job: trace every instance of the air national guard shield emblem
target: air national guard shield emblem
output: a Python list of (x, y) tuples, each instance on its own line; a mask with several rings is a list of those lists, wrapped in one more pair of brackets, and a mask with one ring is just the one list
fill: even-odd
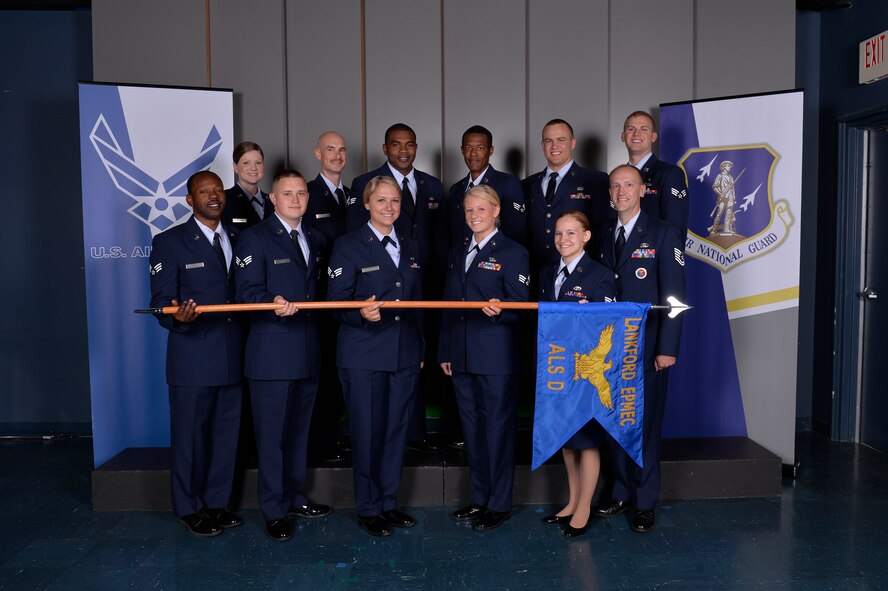
[(692, 203), (698, 204), (691, 208), (685, 253), (725, 271), (737, 265), (762, 255), (778, 247), (785, 239), (794, 220), (786, 200), (774, 203), (771, 190), (773, 174), (779, 157), (769, 145), (755, 145), (692, 149), (677, 163), (685, 174)]

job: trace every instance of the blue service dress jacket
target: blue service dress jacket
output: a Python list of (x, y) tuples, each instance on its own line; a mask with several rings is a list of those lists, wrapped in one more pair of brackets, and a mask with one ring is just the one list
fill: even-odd
[[(180, 303), (192, 298), (198, 305), (234, 302), (234, 284), (229, 273), (192, 216), (185, 222), (154, 236), (150, 261), (151, 307), (169, 306), (174, 298)], [(167, 384), (185, 387), (219, 386), (237, 384), (242, 381), (242, 323), (235, 313), (201, 314), (193, 323), (179, 323), (170, 315), (158, 316), (159, 323), (169, 330), (166, 365)], [(234, 247), (238, 236), (237, 231), (223, 223), (217, 231), (224, 231)]]
[(560, 255), (554, 245), (555, 222), (564, 211), (575, 210), (584, 213), (589, 219), (591, 228), (597, 228), (611, 218), (608, 188), (608, 176), (603, 172), (584, 168), (574, 162), (558, 185), (552, 204), (547, 204), (542, 187), (542, 181), (548, 170), (543, 170), (524, 179), (525, 203), (528, 233), (528, 246), (532, 264), (537, 271), (558, 261)]
[[(377, 300), (422, 300), (422, 269), (417, 242), (397, 232), (400, 249), (400, 258), (397, 266), (370, 228), (365, 225), (356, 231), (345, 234), (334, 245), (328, 268), (328, 301), (361, 301), (375, 295)], [(340, 323), (338, 338), (337, 367), (392, 372), (409, 367), (418, 367), (423, 359), (424, 349), (421, 311), (413, 309), (387, 309), (383, 306), (381, 310), (381, 320), (377, 322), (364, 322), (358, 309), (338, 310), (333, 314)]]
[[(521, 318), (521, 311), (505, 310), (497, 317), (489, 317), (478, 309), (449, 309), (444, 311), (438, 353), (439, 362), (450, 362), (452, 372), (492, 375), (507, 375), (517, 373), (519, 348), (516, 341), (517, 325)], [(525, 248), (498, 231), (475, 256), (466, 272), (465, 267), (467, 246), (457, 245), (450, 252), (444, 298), (449, 301), (485, 301), (496, 298), (502, 301), (528, 301), (530, 288), (528, 252)]]
[[(345, 233), (345, 227), (346, 219), (345, 214), (346, 208), (345, 204), (340, 205), (335, 194), (330, 192), (329, 187), (320, 174), (308, 183), (309, 201), (302, 221), (323, 235), (328, 251), (323, 253), (325, 260), (329, 258), (329, 251), (337, 238)], [(343, 184), (343, 191), (346, 202), (351, 198), (352, 194), (349, 188)]]
[[(316, 301), (318, 277), (322, 269), (320, 258), (322, 241), (314, 230), (302, 224), (309, 247), (308, 264), (276, 214), (242, 233), (235, 252), (237, 300), (242, 303), (271, 303), (278, 294), (289, 301)], [(318, 376), (318, 334), (315, 320), (316, 312), (311, 310), (301, 310), (292, 316), (280, 318), (272, 310), (252, 313), (250, 335), (247, 342), (245, 362), (245, 376), (254, 380), (295, 380)]]
[[(608, 224), (601, 233), (600, 243), (601, 262), (615, 273), (617, 299), (621, 301), (644, 302), (666, 305), (669, 295), (685, 301), (685, 285), (683, 248), (678, 229), (664, 221), (651, 217), (642, 210), (627, 240), (620, 259), (614, 260), (615, 222)], [(646, 324), (645, 347), (645, 369), (652, 369), (654, 357), (658, 355), (678, 356), (682, 323), (682, 317), (669, 318), (666, 310), (650, 310)]]
[(557, 297), (555, 293), (555, 276), (558, 270), (560, 263), (544, 268), (540, 274), (539, 285), (540, 301), (577, 302), (584, 300), (591, 302), (615, 302), (616, 292), (614, 273), (603, 265), (593, 260), (588, 253), (583, 253), (573, 272), (563, 282)]
[[(499, 171), (489, 166), (483, 176), (473, 181), (475, 185), (487, 185), (496, 191), (501, 200), (500, 229), (506, 236), (525, 246), (527, 238), (524, 193), (518, 178), (510, 174)], [(467, 189), (468, 174), (450, 187), (447, 206), (449, 213), (450, 247), (464, 245), (471, 237), (471, 232), (466, 223), (462, 202)]]
[(658, 159), (655, 155), (651, 155), (640, 170), (646, 189), (645, 194), (641, 201), (642, 210), (651, 217), (663, 220), (675, 226), (679, 231), (683, 245), (687, 235), (689, 207), (688, 191), (684, 173), (679, 167)]
[(267, 219), (274, 211), (274, 207), (267, 193), (263, 193), (264, 201), (264, 214), (261, 218), (257, 213), (252, 204), (250, 198), (242, 188), (237, 183), (232, 187), (225, 190), (226, 200), (226, 205), (223, 215), (223, 221), (228, 225), (242, 230), (257, 224), (263, 219)]
[[(440, 268), (444, 265), (449, 245), (448, 220), (441, 181), (425, 172), (414, 170), (417, 192), (413, 219), (407, 214), (402, 203), (401, 213), (394, 226), (398, 236), (412, 239), (417, 243), (419, 263), (424, 266), (423, 285), (425, 299), (439, 299), (443, 282), (439, 277)], [(364, 189), (371, 179), (377, 176), (393, 176), (388, 163), (384, 163), (381, 167), (357, 177), (352, 184), (352, 196), (349, 200), (346, 213), (346, 230), (351, 232), (359, 229), (369, 221), (369, 213), (364, 206), (363, 199)]]

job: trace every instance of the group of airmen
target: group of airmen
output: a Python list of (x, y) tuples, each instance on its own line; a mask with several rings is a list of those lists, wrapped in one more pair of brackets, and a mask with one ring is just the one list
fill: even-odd
[[(259, 144), (242, 141), (232, 153), (237, 183), (227, 191), (214, 172), (197, 172), (186, 183), (192, 217), (155, 237), (150, 259), (152, 307), (176, 306), (175, 314), (157, 316), (169, 333), (167, 359), (171, 425), (171, 500), (174, 514), (192, 534), (211, 537), (243, 522), (229, 507), (244, 396), (248, 394), (258, 458), (258, 498), (268, 537), (281, 542), (292, 538), (291, 518), (323, 518), (332, 510), (303, 495), (310, 429), (336, 440), (342, 411), (347, 407), (356, 512), (362, 529), (380, 537), (415, 525), (415, 519), (396, 505), (396, 499), (407, 442), (425, 440), (425, 393), (442, 384), (452, 387), (471, 475), (471, 503), (452, 512), (453, 519), (484, 532), (501, 526), (511, 515), (518, 399), (521, 388), (527, 313), (499, 307), (498, 303), (530, 300), (587, 302), (628, 301), (663, 303), (668, 296), (684, 299), (683, 247), (688, 215), (687, 187), (682, 171), (651, 153), (658, 134), (653, 117), (638, 110), (627, 117), (621, 135), (630, 159), (608, 174), (579, 166), (572, 157), (577, 143), (570, 123), (554, 118), (543, 127), (541, 145), (548, 167), (522, 180), (489, 165), (494, 149), (491, 131), (475, 125), (464, 132), (460, 148), (468, 171), (445, 192), (439, 179), (413, 168), (418, 146), (414, 131), (402, 122), (387, 128), (382, 149), (386, 162), (346, 185), (341, 176), (348, 160), (345, 139), (336, 131), (320, 135), (314, 153), (321, 170), (313, 180), (288, 167), (274, 174), (270, 194), (261, 191), (265, 156)], [(562, 449), (569, 487), (569, 502), (543, 522), (560, 526), (565, 537), (583, 535), (592, 516), (613, 516), (631, 510), (631, 529), (642, 533), (654, 528), (659, 485), (659, 438), (665, 399), (667, 369), (677, 361), (681, 320), (653, 310), (648, 317), (645, 340), (644, 469), (639, 468), (594, 420), (573, 436)], [(483, 301), (485, 308), (433, 310), (386, 307), (385, 303), (400, 300)], [(591, 506), (599, 474), (601, 446), (613, 456), (614, 486), (601, 504)], [(272, 311), (200, 314), (199, 303), (278, 303)], [(369, 301), (362, 308), (300, 309), (301, 303), (317, 301)]]

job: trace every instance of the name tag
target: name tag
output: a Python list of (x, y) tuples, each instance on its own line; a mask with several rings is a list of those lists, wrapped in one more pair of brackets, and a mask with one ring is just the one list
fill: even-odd
[(362, 274), (363, 273), (367, 273), (376, 271), (380, 270), (380, 266), (376, 265), (378, 266), (365, 267), (361, 269)]
[(204, 268), (205, 266), (204, 262), (200, 262), (196, 263), (190, 263), (185, 265), (186, 270), (201, 268)]
[(316, 219), (321, 219), (330, 218), (332, 214), (328, 213), (319, 213), (317, 214), (316, 215)]
[(232, 218), (232, 223), (238, 224), (239, 223), (247, 223), (247, 219), (245, 218)]
[(274, 259), (273, 263), (276, 265), (283, 264), (287, 264), (291, 262), (291, 258), (286, 258), (282, 259)]

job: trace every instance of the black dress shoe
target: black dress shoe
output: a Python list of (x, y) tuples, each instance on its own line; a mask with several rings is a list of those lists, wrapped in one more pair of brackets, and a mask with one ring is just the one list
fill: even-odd
[(473, 526), (474, 531), (489, 531), (497, 528), (510, 518), (511, 512), (507, 511), (503, 512), (488, 510), (485, 513), (478, 517)]
[(240, 526), (243, 522), (239, 516), (223, 507), (224, 508), (210, 509), (206, 510), (206, 514), (215, 521), (223, 528), (228, 528)]
[(636, 510), (631, 520), (630, 526), (633, 531), (641, 533), (645, 533), (651, 531), (655, 525), (655, 515), (654, 510), (641, 509)]
[(359, 520), (363, 529), (371, 535), (380, 537), (391, 536), (393, 533), (388, 523), (381, 515), (366, 517), (360, 515)]
[(448, 441), (448, 446), (454, 449), (461, 451), (465, 451), (466, 447), (465, 441), (450, 441), (449, 443)]
[(455, 521), (460, 522), (469, 521), (477, 518), (483, 514), (486, 510), (485, 508), (475, 503), (472, 503), (453, 512), (451, 516)]
[(628, 501), (611, 500), (596, 506), (592, 508), (592, 513), (599, 516), (608, 517), (617, 515), (629, 510), (631, 506)]
[(180, 521), (187, 530), (192, 534), (203, 537), (210, 537), (218, 535), (222, 533), (222, 526), (204, 512), (200, 512), (180, 517)]
[(308, 504), (291, 508), (287, 516), (291, 517), (318, 518), (327, 516), (331, 513), (331, 509), (328, 505), (309, 503)]
[(572, 515), (559, 516), (555, 514), (544, 517), (542, 520), (544, 524), (566, 524), (570, 522)]
[(410, 450), (419, 452), (424, 453), (431, 453), (436, 452), (441, 450), (440, 446), (427, 440), (421, 440), (417, 441), (412, 441), (408, 442), (407, 447)]
[(286, 541), (292, 539), (292, 528), (287, 518), (280, 518), (272, 520), (266, 522), (266, 533), (272, 540), (279, 541)]
[(587, 531), (588, 525), (588, 520), (587, 523), (581, 527), (577, 528), (571, 526), (569, 522), (565, 524), (562, 530), (562, 535), (569, 538), (578, 536), (582, 535)]
[(392, 509), (382, 513), (381, 516), (390, 526), (401, 528), (408, 528), (413, 527), (416, 523), (414, 518), (407, 514), (397, 509)]

